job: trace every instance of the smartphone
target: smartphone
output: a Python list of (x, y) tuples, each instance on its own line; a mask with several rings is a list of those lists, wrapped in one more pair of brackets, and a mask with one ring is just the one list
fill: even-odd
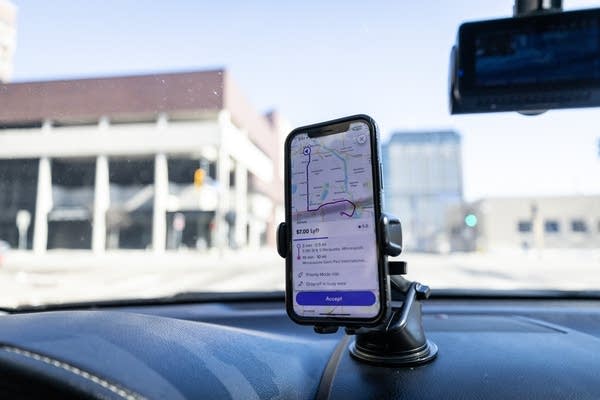
[(354, 326), (375, 326), (389, 314), (389, 282), (387, 275), (385, 258), (381, 246), (381, 233), (378, 225), (381, 217), (382, 182), (378, 134), (375, 122), (367, 115), (357, 115), (294, 129), (288, 136), (285, 143), (285, 202), (287, 235), (289, 242), (286, 260), (286, 309), (291, 319), (300, 324)]

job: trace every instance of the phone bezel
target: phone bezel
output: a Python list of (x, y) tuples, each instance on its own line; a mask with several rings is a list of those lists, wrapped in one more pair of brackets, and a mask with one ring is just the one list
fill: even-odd
[[(382, 247), (383, 239), (379, 225), (381, 220), (382, 208), (382, 193), (383, 189), (381, 173), (381, 164), (379, 150), (379, 133), (375, 122), (370, 116), (360, 114), (300, 127), (293, 130), (287, 137), (285, 141), (284, 152), (285, 175), (284, 179), (285, 185), (285, 216), (288, 241), (287, 245), (286, 270), (286, 310), (290, 318), (296, 323), (305, 325), (344, 326), (376, 326), (389, 315), (390, 303), (390, 292), (386, 258)], [(378, 314), (372, 318), (313, 317), (300, 316), (294, 312), (292, 262), (292, 236), (291, 203), (291, 161), (290, 157), (291, 143), (294, 137), (299, 134), (309, 133), (316, 136), (340, 133), (334, 129), (330, 134), (328, 130), (337, 125), (354, 123), (355, 122), (365, 122), (369, 128), (371, 155), (371, 160), (375, 217), (376, 248), (378, 264), (378, 276), (380, 299), (380, 308)]]

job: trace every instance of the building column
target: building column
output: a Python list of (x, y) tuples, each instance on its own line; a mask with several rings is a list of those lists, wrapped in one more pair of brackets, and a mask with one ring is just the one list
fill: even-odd
[(153, 251), (160, 253), (164, 252), (166, 245), (166, 236), (167, 232), (166, 215), (168, 195), (168, 168), (167, 157), (163, 152), (155, 156), (155, 170), (154, 193), (154, 203), (153, 216), (152, 235)]
[(51, 163), (49, 157), (42, 157), (39, 161), (39, 167), (37, 187), (36, 212), (34, 226), (33, 249), (35, 253), (41, 254), (47, 251), (48, 233), (48, 214), (52, 207), (52, 190)]
[(545, 245), (544, 240), (544, 230), (543, 219), (541, 213), (539, 212), (539, 208), (537, 204), (533, 203), (530, 207), (531, 222), (532, 224), (533, 242), (534, 248), (539, 252), (544, 249)]
[(237, 161), (235, 168), (235, 211), (236, 215), (235, 230), (235, 239), (238, 246), (245, 248), (247, 240), (246, 228), (248, 221), (248, 199), (247, 168)]
[(260, 238), (262, 233), (264, 229), (264, 222), (256, 219), (252, 219), (249, 224), (249, 241), (248, 246), (252, 249), (260, 249)]
[(230, 204), (229, 200), (230, 194), (230, 183), (229, 179), (230, 165), (230, 157), (227, 151), (221, 145), (218, 151), (218, 155), (216, 165), (216, 178), (218, 186), (218, 194), (219, 202), (215, 214), (215, 232), (216, 238), (215, 243), (217, 248), (221, 251), (227, 248), (227, 241), (228, 225), (225, 219), (225, 215), (229, 210)]
[(105, 252), (106, 247), (106, 213), (109, 207), (110, 201), (109, 166), (108, 161), (108, 157), (104, 155), (99, 155), (96, 161), (95, 182), (94, 203), (93, 220), (92, 243), (92, 250), (97, 253)]

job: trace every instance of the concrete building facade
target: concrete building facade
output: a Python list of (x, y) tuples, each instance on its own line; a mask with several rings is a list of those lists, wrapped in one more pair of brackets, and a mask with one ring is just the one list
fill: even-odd
[(385, 210), (401, 218), (405, 235), (405, 247), (412, 250), (423, 251), (439, 251), (438, 247), (443, 244), (441, 240), (445, 233), (447, 210), (462, 203), (463, 197), (461, 139), (457, 133), (452, 131), (436, 131), (432, 132), (395, 132), (382, 147), (382, 152), (385, 189)]
[(254, 110), (235, 85), (225, 69), (181, 73), (6, 84), (0, 85), (0, 208), (0, 238), (11, 245), (39, 253), (54, 249), (88, 249), (94, 252), (103, 252), (115, 249), (151, 249), (156, 252), (179, 248), (194, 249), (256, 247), (274, 244), (275, 223), (283, 212), (283, 187), (279, 154), (282, 150), (279, 146), (287, 128), (283, 118), (274, 112), (265, 117)]
[[(555, 196), (553, 197), (519, 197), (482, 199), (458, 208), (450, 213), (448, 231), (454, 249), (461, 250), (497, 251), (525, 249), (554, 249), (565, 248), (578, 249), (600, 249), (600, 196)], [(473, 222), (470, 227), (465, 225), (466, 215), (472, 215)]]

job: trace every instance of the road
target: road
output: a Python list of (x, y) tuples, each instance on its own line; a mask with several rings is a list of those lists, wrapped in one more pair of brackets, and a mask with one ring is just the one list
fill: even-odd
[[(223, 292), (284, 290), (284, 263), (271, 248), (258, 251), (229, 252), (224, 254), (185, 252), (158, 254), (142, 251), (124, 251), (95, 255), (87, 251), (51, 251), (43, 256), (36, 256), (28, 252), (13, 251), (6, 254), (0, 269), (0, 306), (11, 307), (23, 304), (35, 305), (51, 303), (165, 296), (184, 291), (202, 291)], [(408, 279), (418, 280), (435, 288), (530, 289), (600, 289), (600, 250), (548, 250), (544, 252), (460, 253), (443, 255), (408, 253), (399, 258), (408, 261)]]

